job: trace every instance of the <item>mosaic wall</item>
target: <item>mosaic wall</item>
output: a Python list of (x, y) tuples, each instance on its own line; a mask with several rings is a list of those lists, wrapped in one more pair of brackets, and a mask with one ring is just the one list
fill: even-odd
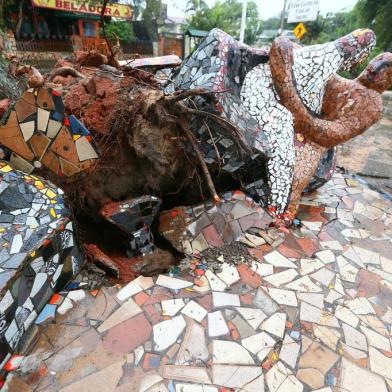
[(27, 332), (56, 291), (63, 289), (70, 279), (78, 273), (83, 259), (80, 256), (75, 242), (72, 225), (69, 219), (69, 212), (64, 205), (61, 191), (48, 182), (37, 177), (14, 170), (8, 163), (0, 160), (0, 324), (0, 368), (4, 367), (12, 352), (17, 351)]
[[(293, 113), (281, 103), (270, 68), (271, 56), (275, 55), (263, 49), (256, 50), (240, 44), (221, 30), (213, 29), (202, 43), (174, 75), (174, 82), (167, 87), (167, 93), (176, 89), (188, 89), (200, 87), (216, 93), (217, 102), (213, 107), (204, 100), (196, 99), (195, 104), (202, 110), (214, 110), (237, 126), (241, 134), (237, 136), (245, 141), (255, 154), (250, 158), (241, 157), (235, 144), (222, 127), (217, 126), (211, 127), (196, 121), (192, 127), (202, 142), (201, 147), (206, 157), (206, 162), (211, 165), (219, 164), (222, 170), (233, 173), (240, 179), (244, 190), (262, 204), (270, 207), (271, 211), (280, 214), (285, 211), (290, 200), (292, 186), (303, 189), (310, 183), (310, 187), (319, 186), (330, 178), (334, 170), (336, 155), (333, 149), (329, 151), (305, 142), (300, 129), (296, 129)], [(286, 66), (293, 75), (294, 91), (302, 101), (303, 105), (314, 114), (320, 114), (326, 85), (335, 75), (338, 70), (345, 70), (365, 59), (375, 44), (375, 34), (369, 30), (358, 30), (333, 42), (325, 44), (303, 47), (292, 43), (292, 63), (281, 61), (282, 67)]]
[(51, 88), (28, 89), (11, 111), (4, 125), (0, 127), (0, 143), (9, 155), (10, 162), (17, 168), (27, 173), (31, 173), (35, 170), (44, 167), (61, 176), (72, 176), (88, 168), (98, 156), (92, 142), (91, 134), (75, 116), (65, 114), (65, 108), (59, 93)]
[(215, 248), (220, 248), (225, 245), (229, 245), (238, 240), (244, 242), (248, 245), (256, 237), (251, 234), (246, 232), (251, 228), (258, 230), (263, 229), (267, 229), (272, 220), (270, 216), (252, 199), (239, 191), (225, 193), (221, 198), (222, 202), (218, 205), (212, 205), (212, 203), (202, 204), (192, 207), (182, 207), (167, 211), (162, 212), (160, 216), (160, 225), (159, 229), (162, 235), (179, 251), (187, 255), (198, 255), (208, 249)]

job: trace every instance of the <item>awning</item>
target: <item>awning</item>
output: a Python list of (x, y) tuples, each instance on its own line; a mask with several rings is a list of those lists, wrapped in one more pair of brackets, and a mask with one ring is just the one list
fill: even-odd
[[(81, 2), (74, 0), (32, 0), (33, 6), (61, 11), (80, 13), (84, 14), (99, 15), (101, 14), (102, 7), (98, 5), (90, 4), (87, 2)], [(105, 10), (105, 16), (112, 16), (118, 18), (130, 19), (132, 16), (132, 8), (128, 5), (113, 3), (108, 3)]]
[(205, 31), (196, 29), (187, 29), (185, 33), (183, 34), (188, 35), (192, 37), (201, 38), (207, 36), (208, 32), (209, 31)]

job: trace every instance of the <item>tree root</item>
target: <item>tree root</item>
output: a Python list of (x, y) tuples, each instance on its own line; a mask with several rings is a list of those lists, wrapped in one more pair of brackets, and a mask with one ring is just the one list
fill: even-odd
[(60, 76), (65, 77), (70, 76), (74, 77), (85, 78), (85, 76), (81, 73), (73, 68), (72, 67), (64, 66), (65, 67), (58, 68), (53, 71), (50, 75), (48, 80), (51, 81), (55, 78), (53, 77)]
[(19, 77), (25, 74), (29, 75), (28, 76), (28, 84), (30, 88), (35, 88), (42, 87), (44, 84), (44, 78), (40, 72), (34, 67), (32, 66), (23, 65), (18, 67), (17, 67), (15, 71), (15, 76)]

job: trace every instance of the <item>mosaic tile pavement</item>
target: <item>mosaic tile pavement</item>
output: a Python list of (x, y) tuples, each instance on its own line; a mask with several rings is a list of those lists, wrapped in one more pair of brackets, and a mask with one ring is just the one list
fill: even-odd
[(240, 258), (235, 263), (228, 253), (216, 256), (216, 262), (206, 264), (204, 258), (188, 257), (168, 274), (155, 277), (140, 277), (123, 287), (109, 287), (93, 291), (74, 290), (65, 296), (59, 295), (52, 301), (56, 309), (41, 316), (41, 336), (27, 356), (19, 360), (19, 369), (8, 377), (4, 391), (92, 391), (119, 392), (125, 391), (152, 392), (224, 392), (235, 391), (258, 392), (262, 391), (279, 392), (313, 391), (392, 392), (392, 386), (392, 227), (392, 202), (355, 179), (335, 174), (332, 180), (314, 193), (302, 199), (300, 213), (303, 227), (254, 232), (245, 246), (256, 259)]

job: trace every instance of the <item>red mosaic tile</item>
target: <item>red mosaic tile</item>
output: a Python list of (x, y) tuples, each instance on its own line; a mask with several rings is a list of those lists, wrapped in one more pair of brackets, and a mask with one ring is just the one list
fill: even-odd
[(309, 238), (298, 238), (297, 241), (299, 245), (305, 254), (309, 257), (311, 257), (315, 252), (319, 250), (319, 247), (318, 242), (313, 239)]
[(379, 275), (376, 274), (364, 269), (360, 269), (358, 273), (356, 278), (356, 282), (358, 285), (358, 291), (357, 295), (360, 297), (372, 297), (378, 294), (380, 290), (379, 283), (382, 279)]
[(285, 245), (286, 244), (281, 244), (277, 249), (283, 256), (288, 257), (297, 258), (301, 258), (301, 254), (297, 251)]
[(212, 310), (212, 295), (210, 294), (208, 294), (201, 297), (195, 298), (198, 303), (202, 306), (209, 312), (213, 311)]
[(244, 294), (240, 295), (240, 300), (243, 305), (248, 305), (252, 304), (253, 300), (253, 296), (251, 294), (247, 293), (248, 294)]
[(237, 269), (240, 275), (242, 283), (244, 283), (248, 285), (253, 288), (258, 288), (261, 284), (261, 277), (249, 267), (249, 266), (245, 264), (242, 264), (237, 267)]
[(256, 257), (259, 261), (264, 261), (263, 252), (261, 248), (248, 248), (248, 253), (252, 256)]
[(137, 293), (134, 297), (135, 302), (140, 306), (142, 306), (150, 297), (149, 295), (144, 292)]
[(163, 319), (162, 315), (155, 309), (153, 305), (145, 305), (143, 308), (143, 309), (150, 321), (154, 324), (161, 322)]
[(240, 340), (241, 338), (241, 337), (237, 329), (234, 324), (230, 321), (229, 322), (228, 320), (227, 325), (229, 329), (231, 338), (234, 340)]
[(205, 238), (210, 245), (214, 247), (221, 247), (225, 244), (224, 243), (216, 229), (213, 225), (208, 226), (202, 230), (202, 232)]
[(103, 346), (108, 352), (126, 353), (130, 352), (150, 338), (152, 327), (144, 314), (140, 314), (117, 325), (109, 330), (107, 334), (103, 339)]

